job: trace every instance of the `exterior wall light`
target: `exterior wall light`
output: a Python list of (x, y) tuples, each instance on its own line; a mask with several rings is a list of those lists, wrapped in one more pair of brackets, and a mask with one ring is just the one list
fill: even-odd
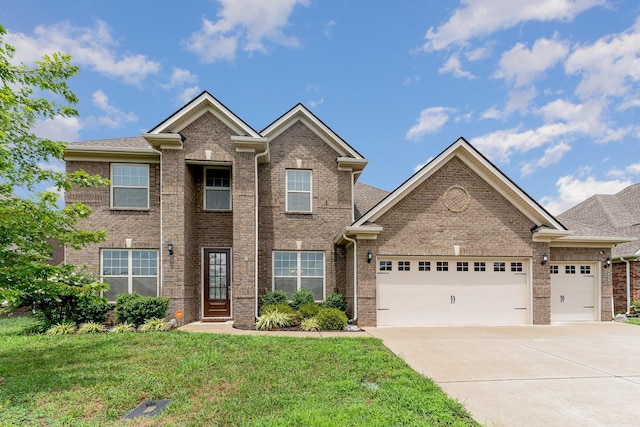
[(607, 257), (607, 259), (606, 259), (604, 264), (604, 268), (609, 268), (611, 265), (612, 261), (611, 257)]
[(542, 258), (541, 265), (545, 265), (548, 261), (548, 254), (545, 252), (542, 256)]
[(367, 252), (367, 262), (370, 263), (371, 263), (372, 259), (372, 251), (369, 249)]
[(174, 254), (174, 250), (173, 245), (171, 241), (170, 240), (167, 244), (167, 247), (169, 255), (173, 255)]

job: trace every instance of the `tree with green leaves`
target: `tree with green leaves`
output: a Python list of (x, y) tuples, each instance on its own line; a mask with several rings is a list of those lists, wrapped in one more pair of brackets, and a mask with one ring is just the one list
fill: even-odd
[[(62, 160), (66, 143), (41, 137), (33, 133), (37, 120), (53, 120), (57, 118), (77, 116), (79, 112), (74, 108), (78, 100), (66, 82), (80, 70), (72, 64), (70, 56), (58, 53), (46, 55), (31, 65), (12, 63), (16, 48), (4, 42), (5, 30), (0, 24), (0, 305), (5, 311), (26, 305), (36, 308), (84, 295), (92, 295), (105, 286), (70, 265), (50, 265), (46, 262), (53, 256), (53, 242), (77, 249), (84, 245), (101, 241), (107, 237), (104, 231), (83, 231), (76, 227), (77, 222), (91, 215), (91, 210), (83, 204), (71, 203), (62, 208), (58, 207), (58, 192), (68, 191), (74, 186), (104, 186), (109, 182), (99, 176), (91, 176), (83, 171), (68, 173), (57, 171), (45, 166), (54, 159)], [(28, 198), (17, 197), (16, 190), (23, 189), (33, 193), (40, 184), (50, 184), (59, 191), (45, 191)]]

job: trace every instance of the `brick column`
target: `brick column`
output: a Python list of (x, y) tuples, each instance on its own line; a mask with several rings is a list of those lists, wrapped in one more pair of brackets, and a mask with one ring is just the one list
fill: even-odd
[(237, 150), (233, 170), (233, 182), (232, 186), (233, 206), (233, 230), (232, 281), (233, 315), (235, 324), (247, 325), (255, 323), (255, 247), (256, 243), (255, 230), (255, 152)]
[[(357, 301), (358, 305), (358, 320), (357, 324), (361, 326), (377, 326), (376, 266), (377, 246), (377, 241), (369, 239), (358, 239), (358, 253), (357, 257), (358, 267), (358, 297)], [(372, 259), (371, 263), (367, 263), (367, 253), (370, 249), (372, 253)]]
[(550, 273), (549, 263), (542, 265), (541, 262), (544, 252), (549, 256), (549, 262), (553, 261), (551, 258), (551, 253), (549, 243), (545, 242), (533, 242), (532, 270), (532, 296), (533, 324), (540, 324), (547, 325), (551, 323), (551, 296)]

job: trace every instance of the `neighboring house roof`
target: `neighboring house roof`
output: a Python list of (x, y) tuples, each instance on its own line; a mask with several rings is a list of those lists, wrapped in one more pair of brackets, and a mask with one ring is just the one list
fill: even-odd
[(117, 138), (85, 141), (68, 143), (64, 156), (64, 160), (74, 160), (79, 161), (91, 158), (101, 158), (105, 160), (116, 160), (127, 158), (136, 158), (152, 160), (158, 158), (159, 154), (151, 148), (149, 144), (142, 136), (136, 137)]
[[(577, 228), (584, 228), (619, 236), (627, 236), (631, 238), (640, 238), (640, 183), (632, 185), (613, 195), (595, 195), (559, 215), (558, 218), (565, 222), (573, 224)], [(640, 255), (640, 240), (627, 241), (613, 248), (612, 253), (613, 257)]]
[(355, 219), (359, 219), (363, 214), (372, 208), (387, 196), (390, 192), (362, 183), (356, 183), (354, 187), (354, 195)]

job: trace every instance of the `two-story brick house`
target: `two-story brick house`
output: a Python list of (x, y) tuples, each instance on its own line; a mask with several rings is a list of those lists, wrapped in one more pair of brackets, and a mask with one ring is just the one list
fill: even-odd
[(302, 105), (297, 105), (259, 133), (205, 91), (141, 137), (69, 143), (65, 156), (67, 171), (82, 169), (111, 178), (110, 188), (78, 189), (66, 193), (66, 200), (87, 203), (95, 212), (82, 227), (106, 229), (108, 241), (66, 253), (66, 262), (89, 266), (110, 285), (109, 300), (122, 291), (170, 297), (170, 316), (183, 315), (179, 322), (232, 319), (239, 324), (253, 324), (258, 313), (259, 298), (266, 290), (281, 289), (289, 294), (299, 288), (311, 289), (319, 302), (335, 290), (347, 296), (350, 316), (361, 325), (549, 323), (556, 320), (606, 320), (611, 318), (611, 274), (605, 262), (615, 244), (626, 241), (622, 236), (574, 235), (461, 138), (391, 193), (356, 182), (368, 161)]

